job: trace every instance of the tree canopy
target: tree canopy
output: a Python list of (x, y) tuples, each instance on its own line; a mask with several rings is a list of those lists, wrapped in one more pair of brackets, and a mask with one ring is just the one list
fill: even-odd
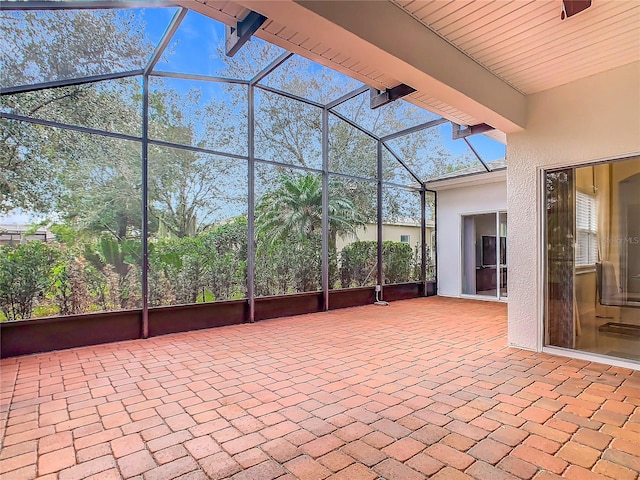
[[(255, 182), (263, 188), (254, 205), (257, 249), (255, 286), (258, 296), (320, 289), (322, 253), (322, 108), (276, 93), (271, 88), (324, 105), (362, 84), (294, 54), (255, 86), (182, 77), (126, 75), (122, 78), (39, 89), (38, 83), (135, 70), (145, 67), (156, 45), (150, 39), (138, 10), (115, 9), (111, 10), (57, 10), (0, 13), (0, 63), (3, 87), (34, 85), (22, 92), (0, 95), (0, 111), (34, 120), (0, 119), (0, 216), (17, 210), (38, 216), (57, 236), (50, 269), (46, 269), (50, 251), (31, 249), (35, 273), (18, 316), (35, 311), (34, 298), (64, 313), (101, 309), (132, 308), (141, 303), (142, 244), (149, 241), (150, 303), (156, 305), (238, 298), (246, 296), (249, 207), (249, 131), (254, 130)], [(329, 114), (328, 146), (329, 166), (328, 214), (331, 285), (338, 285), (337, 238), (355, 240), (366, 224), (377, 224), (377, 140), (350, 123), (358, 124), (380, 136), (433, 117), (405, 101), (371, 111), (366, 93), (342, 104)], [(397, 151), (419, 176), (435, 170), (444, 172), (467, 161), (464, 157), (440, 163), (446, 156), (435, 129), (407, 138)], [(266, 42), (256, 42), (224, 62), (219, 76), (248, 79), (282, 52)], [(402, 189), (384, 187), (384, 212), (391, 219), (419, 220), (419, 200)], [(386, 150), (383, 159), (383, 181), (421, 187)], [(143, 238), (143, 134), (148, 135), (148, 239)], [(19, 275), (11, 262), (24, 254), (19, 245), (3, 251), (7, 286)], [(248, 128), (249, 87), (255, 93), (254, 129)], [(148, 82), (148, 112), (143, 112), (143, 83)], [(179, 42), (164, 53), (168, 57), (181, 54)], [(403, 208), (408, 200), (417, 208)], [(90, 301), (79, 301), (81, 291)], [(367, 245), (362, 251), (376, 251)]]

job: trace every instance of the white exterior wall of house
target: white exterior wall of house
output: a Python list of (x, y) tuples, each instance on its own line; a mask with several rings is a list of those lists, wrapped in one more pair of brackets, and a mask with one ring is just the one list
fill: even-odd
[[(486, 178), (478, 185), (478, 179), (455, 183), (439, 182), (437, 188), (437, 221), (436, 225), (437, 247), (437, 277), (438, 295), (458, 297), (462, 294), (462, 215), (468, 215), (490, 213), (507, 210), (507, 196), (506, 179), (503, 171), (496, 177)], [(509, 235), (506, 242), (510, 242)]]
[(542, 338), (544, 299), (542, 206), (542, 169), (567, 166), (640, 154), (640, 61), (533, 95), (528, 97), (528, 116), (526, 130), (508, 135), (508, 239), (509, 289), (508, 340), (510, 345), (538, 351), (542, 349)]
[[(401, 235), (410, 235), (409, 246), (414, 247), (421, 239), (419, 225), (411, 225), (383, 224), (383, 241), (390, 241), (401, 242)], [(356, 241), (373, 241), (377, 240), (377, 225), (373, 224), (368, 224), (363, 228), (357, 229), (357, 237), (348, 237), (342, 238), (338, 237), (336, 245), (339, 252), (347, 245)], [(431, 240), (434, 227), (428, 223), (426, 229), (427, 247), (430, 248), (432, 244)]]

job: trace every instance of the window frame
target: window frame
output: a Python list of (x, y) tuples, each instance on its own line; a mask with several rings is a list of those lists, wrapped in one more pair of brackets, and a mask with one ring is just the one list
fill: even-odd
[[(576, 190), (575, 195), (575, 266), (576, 270), (593, 269), (598, 261), (598, 201), (595, 195)], [(581, 239), (586, 239), (586, 253), (581, 240)]]

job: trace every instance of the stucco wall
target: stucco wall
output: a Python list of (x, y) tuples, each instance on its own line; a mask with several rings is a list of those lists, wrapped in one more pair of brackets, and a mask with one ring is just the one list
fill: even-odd
[(489, 213), (507, 209), (507, 196), (506, 183), (503, 179), (499, 181), (480, 185), (462, 185), (458, 188), (439, 190), (437, 200), (437, 224), (436, 228), (437, 244), (437, 260), (438, 294), (445, 296), (461, 296), (461, 277), (462, 273), (461, 256), (462, 215)]
[[(383, 241), (392, 241), (399, 242), (402, 235), (410, 235), (410, 244), (412, 248), (421, 241), (420, 226), (402, 225), (383, 225)], [(347, 245), (356, 241), (373, 241), (377, 240), (377, 225), (369, 224), (364, 228), (358, 228), (356, 237), (347, 237), (343, 238), (339, 237), (336, 242), (337, 251), (341, 251)], [(427, 248), (431, 248), (431, 239), (433, 230), (433, 226), (426, 226), (426, 232)]]
[(543, 303), (542, 304), (541, 204), (539, 189), (541, 168), (562, 166), (625, 156), (640, 152), (640, 61), (528, 97), (528, 117), (525, 131), (508, 136), (508, 180), (509, 248), (508, 252), (509, 274), (508, 340), (511, 345), (538, 350), (542, 348), (540, 338)]

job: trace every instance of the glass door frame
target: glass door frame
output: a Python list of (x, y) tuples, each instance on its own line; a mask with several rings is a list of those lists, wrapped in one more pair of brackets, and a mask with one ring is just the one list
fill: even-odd
[[(548, 341), (548, 333), (547, 290), (549, 273), (547, 239), (548, 232), (546, 203), (547, 199), (547, 193), (546, 182), (548, 174), (568, 169), (576, 170), (585, 167), (593, 167), (636, 159), (640, 156), (640, 152), (622, 156), (616, 156), (578, 163), (570, 162), (563, 162), (550, 166), (541, 166), (537, 167), (538, 186), (537, 190), (538, 226), (539, 235), (537, 252), (538, 260), (538, 274), (540, 279), (537, 283), (538, 310), (537, 315), (537, 351), (587, 362), (594, 362), (627, 369), (638, 370), (638, 362), (622, 357), (618, 357), (586, 350), (551, 345)], [(575, 235), (575, 219), (574, 221), (574, 237)], [(575, 184), (573, 190), (575, 196)]]
[[(498, 210), (496, 213), (496, 255), (497, 277), (496, 283), (497, 285), (497, 299), (503, 301), (507, 301), (508, 297), (508, 260), (507, 256), (508, 232), (508, 214), (506, 210)], [(503, 214), (505, 217), (505, 247), (504, 258), (505, 260), (504, 265), (501, 261), (502, 257), (501, 226), (501, 218)], [(502, 287), (503, 269), (505, 282), (504, 281), (505, 295), (502, 295)]]
[[(508, 300), (508, 283), (506, 273), (508, 269), (508, 260), (506, 251), (505, 253), (505, 263), (500, 262), (502, 253), (500, 236), (501, 216), (504, 215), (508, 220), (508, 213), (506, 209), (499, 209), (481, 212), (465, 213), (460, 215), (460, 226), (461, 230), (460, 243), (460, 296), (463, 298), (469, 298), (487, 300), (493, 300), (505, 302)], [(476, 217), (483, 215), (495, 215), (495, 225), (496, 249), (495, 253), (496, 257), (496, 291), (495, 295), (486, 295), (475, 293), (464, 293), (465, 287), (466, 264), (465, 259), (465, 252), (466, 248), (465, 239), (465, 219), (469, 217)], [(502, 281), (503, 270), (505, 273), (505, 287), (507, 294), (502, 296)], [(505, 251), (508, 243), (508, 228), (505, 234)], [(505, 225), (509, 224), (506, 220)]]

